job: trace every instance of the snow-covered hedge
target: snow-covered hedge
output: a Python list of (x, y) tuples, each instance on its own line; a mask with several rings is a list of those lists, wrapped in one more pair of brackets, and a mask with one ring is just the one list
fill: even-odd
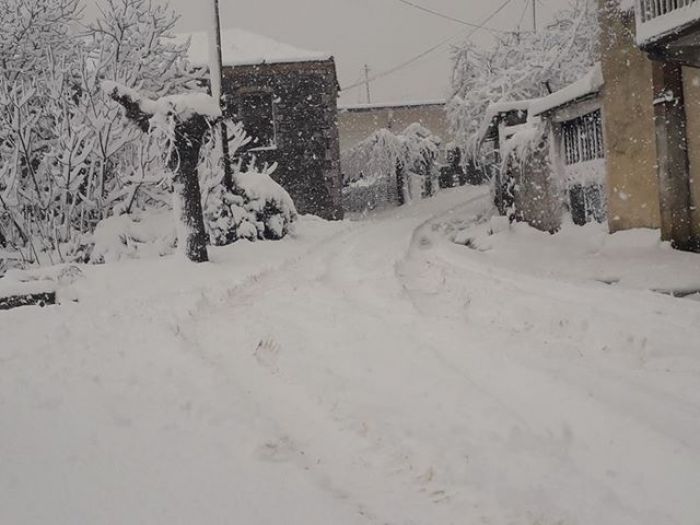
[(374, 133), (353, 148), (341, 154), (341, 161), (344, 178), (344, 197), (348, 211), (361, 211), (398, 203), (403, 203), (430, 195), (436, 190), (438, 173), (435, 163), (438, 156), (441, 140), (429, 130), (415, 122), (398, 134), (386, 129), (382, 129)]
[(222, 186), (215, 187), (209, 196), (205, 210), (205, 221), (209, 232), (210, 240), (213, 245), (226, 245), (241, 239), (254, 240), (260, 239), (279, 240), (287, 234), (297, 218), (297, 212), (290, 196), (283, 188), (270, 177), (271, 170), (260, 172), (256, 171), (234, 174), (235, 188), (234, 192), (226, 192)]
[(549, 232), (557, 231), (561, 224), (563, 197), (561, 185), (553, 174), (549, 153), (550, 132), (547, 126), (535, 119), (531, 121), (503, 144), (502, 148), (503, 162), (501, 168), (500, 187), (495, 187), (496, 203), (501, 213), (506, 213), (512, 219), (525, 222), (538, 229)]
[(97, 226), (93, 235), (86, 240), (83, 245), (86, 260), (94, 264), (108, 263), (129, 258), (155, 257), (173, 253), (176, 243), (176, 233), (175, 224), (172, 217), (172, 212), (166, 210), (145, 212), (137, 215), (125, 214), (104, 219)]

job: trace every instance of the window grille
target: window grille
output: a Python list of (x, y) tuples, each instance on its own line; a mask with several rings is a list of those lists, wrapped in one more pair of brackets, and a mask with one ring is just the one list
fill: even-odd
[(600, 109), (586, 115), (573, 119), (562, 124), (562, 132), (565, 164), (570, 165), (591, 160), (604, 158), (604, 148), (601, 116)]

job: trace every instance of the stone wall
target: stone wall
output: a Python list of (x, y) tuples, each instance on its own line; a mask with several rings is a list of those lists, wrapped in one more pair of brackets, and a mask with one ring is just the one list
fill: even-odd
[(224, 68), (223, 92), (231, 97), (229, 104), (230, 112), (235, 111), (237, 97), (247, 91), (272, 92), (274, 96), (276, 135), (276, 147), (252, 152), (247, 155), (258, 163), (278, 163), (278, 168), (272, 177), (290, 193), (300, 213), (311, 213), (327, 219), (339, 219), (343, 218), (339, 137), (337, 125), (337, 109), (338, 85), (334, 60), (324, 61), (257, 65)]

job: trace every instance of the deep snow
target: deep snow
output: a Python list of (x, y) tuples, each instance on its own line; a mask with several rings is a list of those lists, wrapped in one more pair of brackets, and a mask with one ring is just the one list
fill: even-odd
[(213, 250), (212, 263), (195, 266), (173, 258), (131, 261), (84, 269), (85, 277), (72, 285), (80, 302), (45, 309), (23, 308), (0, 314), (0, 523), (456, 524), (697, 524), (700, 514), (700, 356), (700, 303), (558, 275), (554, 278), (489, 261), (483, 253), (449, 241), (455, 223), (479, 216), (489, 204), (485, 190), (459, 188), (362, 222), (332, 224), (304, 218), (295, 236), (276, 243), (254, 243)]

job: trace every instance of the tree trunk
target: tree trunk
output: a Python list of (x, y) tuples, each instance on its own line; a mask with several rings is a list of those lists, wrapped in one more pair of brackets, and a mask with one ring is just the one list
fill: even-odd
[(203, 117), (196, 117), (177, 126), (175, 131), (176, 139), (175, 150), (170, 161), (170, 167), (173, 172), (173, 184), (174, 190), (173, 201), (176, 217), (179, 249), (190, 260), (194, 262), (208, 262), (207, 245), (207, 239), (201, 203), (201, 193), (197, 169), (202, 140), (209, 127)]
[[(169, 160), (169, 167), (173, 173), (173, 184), (174, 188), (173, 203), (177, 228), (178, 244), (181, 251), (190, 261), (199, 262), (208, 262), (207, 237), (201, 203), (201, 193), (198, 174), (198, 162), (203, 139), (217, 119), (210, 119), (202, 115), (196, 114), (184, 121), (176, 122), (174, 132), (175, 139), (174, 150)], [(137, 125), (142, 131), (147, 132), (150, 126), (150, 120), (153, 115), (143, 111), (138, 100), (134, 100), (131, 94), (121, 92), (116, 87), (109, 95), (126, 109), (126, 116)]]

